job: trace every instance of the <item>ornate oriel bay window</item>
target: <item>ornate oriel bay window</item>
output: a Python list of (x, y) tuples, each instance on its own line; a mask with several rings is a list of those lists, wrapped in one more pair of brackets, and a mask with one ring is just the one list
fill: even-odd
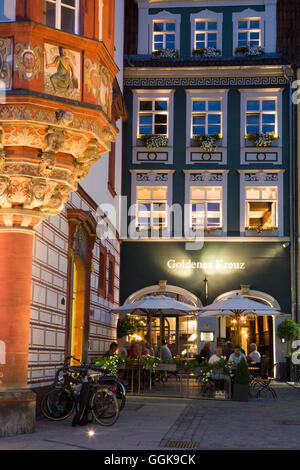
[(249, 236), (265, 235), (263, 236), (283, 236), (283, 176), (284, 170), (239, 170), (240, 176), (240, 189), (241, 193), (240, 198), (241, 202), (240, 209), (240, 233)]

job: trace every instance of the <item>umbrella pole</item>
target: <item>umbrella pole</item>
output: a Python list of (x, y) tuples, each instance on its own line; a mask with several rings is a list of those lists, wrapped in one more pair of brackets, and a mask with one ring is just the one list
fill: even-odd
[(152, 316), (150, 312), (148, 313), (147, 314), (147, 338), (149, 346), (150, 352), (152, 349), (152, 336), (151, 338), (152, 330), (151, 326), (152, 320)]
[(160, 319), (160, 359), (162, 356), (162, 342), (164, 339), (164, 316), (161, 312)]

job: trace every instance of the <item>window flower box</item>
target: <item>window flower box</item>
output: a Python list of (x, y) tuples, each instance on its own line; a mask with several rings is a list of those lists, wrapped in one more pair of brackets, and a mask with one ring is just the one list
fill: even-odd
[(218, 49), (211, 47), (207, 47), (209, 48), (204, 48), (194, 49), (192, 54), (194, 57), (197, 56), (205, 58), (213, 58), (221, 56), (222, 53), (220, 49)]
[(259, 133), (255, 133), (253, 134), (245, 134), (246, 146), (248, 142), (249, 142), (256, 147), (271, 147), (274, 141), (279, 139), (279, 137), (277, 137), (272, 133), (265, 133), (267, 134)]
[(178, 58), (179, 56), (179, 51), (177, 50), (165, 48), (166, 49), (160, 49), (152, 52), (152, 54), (154, 57), (163, 58)]
[(198, 134), (200, 135), (195, 135), (193, 138), (194, 144), (202, 149), (203, 151), (208, 152), (213, 152), (217, 146), (217, 141), (221, 140), (221, 136), (218, 134), (213, 134), (209, 135), (205, 134)]
[(142, 144), (142, 146), (149, 148), (149, 149), (167, 147), (168, 145), (168, 140), (165, 136), (152, 134), (150, 135), (141, 135), (138, 137), (138, 141)]
[(258, 46), (253, 46), (247, 45), (249, 46), (245, 46), (237, 47), (235, 50), (235, 55), (240, 56), (244, 56), (249, 57), (253, 56), (256, 57), (260, 56), (264, 54), (264, 50), (262, 47)]
[(258, 226), (256, 227), (249, 227), (245, 229), (245, 235), (248, 236), (278, 236), (278, 228), (270, 226), (271, 227), (263, 228), (262, 226)]

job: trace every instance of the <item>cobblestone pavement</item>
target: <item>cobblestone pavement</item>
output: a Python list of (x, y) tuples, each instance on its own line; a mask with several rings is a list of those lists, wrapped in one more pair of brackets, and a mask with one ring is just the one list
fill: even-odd
[[(90, 425), (82, 427), (71, 427), (71, 419), (57, 423), (42, 418), (37, 420), (36, 432), (32, 434), (0, 439), (0, 450), (20, 449), (33, 450), (80, 450), (84, 449), (123, 450), (165, 450), (178, 449), (181, 444), (191, 445), (199, 449), (246, 449), (250, 450), (255, 449), (300, 449), (300, 391), (285, 384), (275, 384), (278, 400), (268, 399), (252, 399), (246, 403), (221, 400), (195, 400), (154, 397), (129, 397), (125, 408), (121, 413), (119, 420), (112, 427), (102, 427), (98, 425)], [(96, 432), (92, 438), (87, 435), (90, 428)]]

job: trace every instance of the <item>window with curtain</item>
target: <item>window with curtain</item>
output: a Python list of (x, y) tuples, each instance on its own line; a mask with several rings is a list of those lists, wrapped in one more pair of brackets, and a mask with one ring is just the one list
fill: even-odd
[(262, 228), (264, 230), (276, 228), (278, 227), (278, 190), (277, 186), (267, 187), (260, 187), (254, 186), (245, 188), (246, 194), (246, 227), (250, 229)]

